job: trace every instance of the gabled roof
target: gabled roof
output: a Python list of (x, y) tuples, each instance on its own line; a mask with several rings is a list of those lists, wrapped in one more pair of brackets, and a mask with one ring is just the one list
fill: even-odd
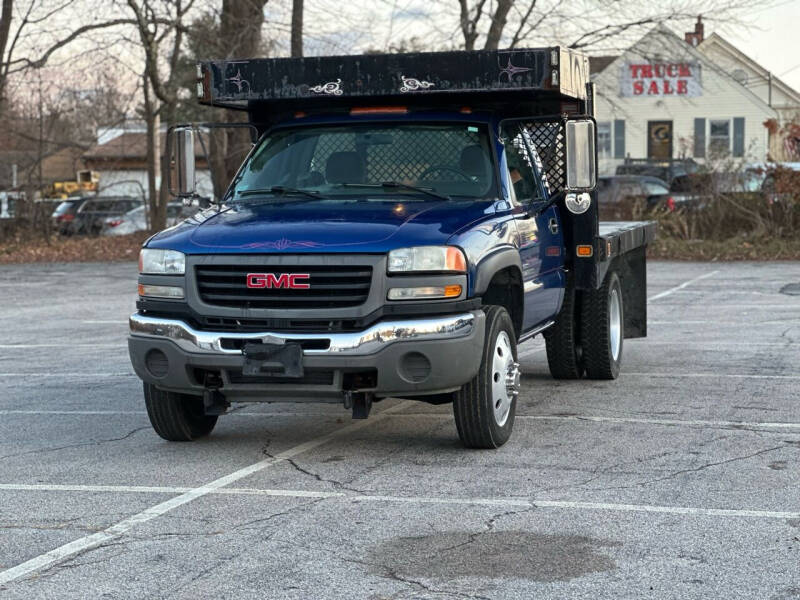
[(607, 55), (605, 56), (590, 56), (589, 58), (590, 74), (593, 75), (601, 72), (608, 66), (618, 58), (618, 55)]
[[(658, 40), (659, 53), (667, 50), (667, 46), (672, 45), (686, 56), (698, 61), (706, 67), (712, 70), (717, 74), (726, 79), (754, 103), (759, 106), (767, 113), (776, 117), (778, 112), (756, 93), (752, 90), (736, 81), (731, 74), (724, 69), (708, 55), (701, 52), (697, 48), (688, 44), (671, 29), (661, 22), (652, 28), (622, 54), (611, 62), (625, 61), (629, 56), (648, 56), (645, 52), (657, 36), (662, 36)], [(597, 74), (598, 87), (607, 84), (607, 80), (615, 75), (606, 67), (603, 71)]]
[[(111, 161), (124, 159), (131, 160), (145, 160), (147, 155), (147, 133), (135, 132), (125, 132), (102, 144), (97, 144), (82, 155), (85, 160), (107, 160)], [(166, 134), (162, 131), (159, 135), (159, 146), (162, 152), (165, 148)], [(203, 152), (199, 144), (195, 144), (195, 155), (200, 158)]]
[[(697, 48), (700, 52), (704, 52), (704, 49), (708, 50), (712, 46), (716, 46), (722, 50), (734, 59), (744, 64), (763, 78), (766, 83), (770, 78), (770, 71), (745, 54), (724, 38), (715, 32), (703, 41)], [(796, 103), (800, 105), (800, 93), (774, 75), (771, 76), (772, 85), (779, 89), (783, 93), (793, 99)]]
[[(87, 151), (84, 155), (84, 159), (103, 159), (107, 160), (122, 159), (146, 159), (147, 138), (146, 134), (135, 132), (128, 132), (120, 135), (103, 144), (98, 144)], [(161, 143), (163, 144), (164, 137), (161, 133)]]

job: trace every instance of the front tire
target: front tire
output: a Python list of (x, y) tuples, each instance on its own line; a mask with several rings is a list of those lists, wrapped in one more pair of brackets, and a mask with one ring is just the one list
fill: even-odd
[(584, 292), (581, 334), (582, 339), (583, 357), (587, 378), (601, 380), (610, 380), (618, 378), (622, 358), (624, 331), (623, 297), (620, 280), (616, 272), (610, 271), (603, 284), (598, 290)]
[(517, 359), (516, 336), (512, 321), (506, 309), (499, 306), (486, 307), (486, 330), (481, 363), (477, 376), (454, 395), (453, 407), (457, 430), (462, 443), (469, 448), (493, 449), (502, 446), (510, 438), (515, 418), (516, 403), (520, 385), (520, 373)]
[(144, 383), (144, 393), (147, 412), (152, 427), (159, 436), (168, 441), (191, 441), (209, 435), (217, 423), (217, 416), (211, 416), (205, 415), (202, 397), (160, 390), (151, 384)]

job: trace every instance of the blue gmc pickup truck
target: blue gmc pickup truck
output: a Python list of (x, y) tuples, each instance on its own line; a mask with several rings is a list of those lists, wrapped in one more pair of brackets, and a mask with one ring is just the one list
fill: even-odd
[[(653, 223), (598, 223), (596, 193), (596, 137), (587, 58), (575, 52), (558, 47), (526, 50), (215, 61), (198, 64), (198, 97), (203, 104), (248, 112), (254, 145), (223, 197), (191, 219), (150, 237), (140, 253), (137, 312), (130, 317), (129, 352), (135, 371), (143, 381), (147, 411), (156, 433), (170, 441), (190, 440), (209, 434), (232, 402), (337, 402), (358, 418), (367, 418), (372, 403), (390, 397), (453, 405), (458, 434), (466, 447), (497, 448), (510, 439), (521, 382), (517, 345), (541, 333), (545, 336), (549, 369), (555, 378), (615, 379), (619, 373), (624, 338), (646, 336), (646, 245), (656, 235)], [(212, 124), (173, 127), (170, 138), (176, 196), (191, 198), (195, 193), (195, 148)]]

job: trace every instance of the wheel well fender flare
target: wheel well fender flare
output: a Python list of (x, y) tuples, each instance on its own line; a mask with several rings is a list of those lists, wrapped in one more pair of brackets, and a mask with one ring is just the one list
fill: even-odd
[(515, 248), (508, 247), (495, 252), (482, 259), (476, 266), (475, 283), (473, 287), (473, 295), (479, 296), (486, 292), (494, 276), (499, 272), (510, 267), (516, 267), (522, 276), (522, 266), (519, 251)]

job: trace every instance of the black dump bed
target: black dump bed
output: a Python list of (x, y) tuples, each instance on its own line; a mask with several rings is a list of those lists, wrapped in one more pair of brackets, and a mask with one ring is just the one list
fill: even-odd
[(523, 104), (546, 97), (557, 100), (585, 101), (589, 74), (587, 57), (575, 51), (559, 47), (499, 51), (461, 51), (312, 57), (206, 61), (198, 64), (198, 95), (201, 103), (250, 111), (255, 120), (280, 113), (354, 106), (386, 102), (415, 105), (490, 106), (496, 109), (499, 104)]

